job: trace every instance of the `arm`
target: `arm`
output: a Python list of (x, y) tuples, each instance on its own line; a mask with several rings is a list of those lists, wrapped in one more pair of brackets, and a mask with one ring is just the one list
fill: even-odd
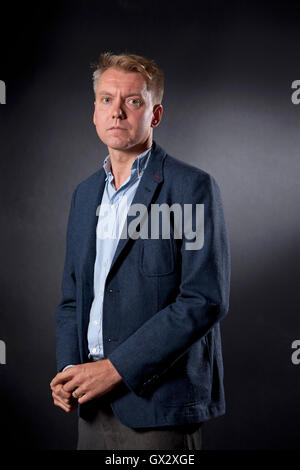
[(66, 366), (70, 364), (76, 364), (80, 363), (76, 314), (76, 279), (74, 265), (73, 248), (73, 238), (75, 227), (75, 211), (76, 189), (73, 193), (67, 226), (66, 243), (66, 250), (64, 267), (61, 290), (62, 290), (62, 297), (56, 311), (56, 347), (57, 369), (59, 372)]
[(143, 396), (149, 386), (185, 353), (194, 342), (206, 334), (216, 322), (220, 321), (228, 312), (229, 296), (230, 268), (229, 248), (220, 192), (217, 184), (213, 178), (206, 174), (187, 181), (182, 181), (185, 192), (184, 203), (189, 204), (204, 204), (204, 245), (202, 249), (196, 250), (186, 250), (184, 232), (181, 250), (182, 263), (180, 291), (175, 302), (159, 311), (112, 352), (108, 357), (130, 389), (138, 395)]

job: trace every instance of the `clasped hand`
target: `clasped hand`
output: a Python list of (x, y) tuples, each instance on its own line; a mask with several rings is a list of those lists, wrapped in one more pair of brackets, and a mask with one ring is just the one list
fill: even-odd
[(101, 396), (107, 393), (117, 386), (123, 379), (108, 358), (99, 361), (77, 365), (69, 368), (63, 372), (58, 373), (50, 383), (54, 404), (67, 412), (69, 412), (77, 408), (77, 403), (82, 404), (88, 401)]

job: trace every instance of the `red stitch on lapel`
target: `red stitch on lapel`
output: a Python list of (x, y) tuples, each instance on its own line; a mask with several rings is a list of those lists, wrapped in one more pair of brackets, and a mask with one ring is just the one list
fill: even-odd
[(155, 173), (154, 175), (157, 180), (159, 180), (159, 176)]

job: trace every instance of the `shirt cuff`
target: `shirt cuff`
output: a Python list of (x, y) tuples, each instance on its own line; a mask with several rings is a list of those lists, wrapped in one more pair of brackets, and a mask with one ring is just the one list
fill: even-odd
[(67, 365), (67, 366), (63, 368), (62, 372), (63, 372), (69, 368), (72, 367), (74, 367), (74, 365)]

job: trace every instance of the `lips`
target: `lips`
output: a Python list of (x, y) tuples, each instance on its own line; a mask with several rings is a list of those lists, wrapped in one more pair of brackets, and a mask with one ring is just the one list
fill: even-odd
[(107, 130), (127, 130), (125, 128), (117, 127), (112, 127)]

